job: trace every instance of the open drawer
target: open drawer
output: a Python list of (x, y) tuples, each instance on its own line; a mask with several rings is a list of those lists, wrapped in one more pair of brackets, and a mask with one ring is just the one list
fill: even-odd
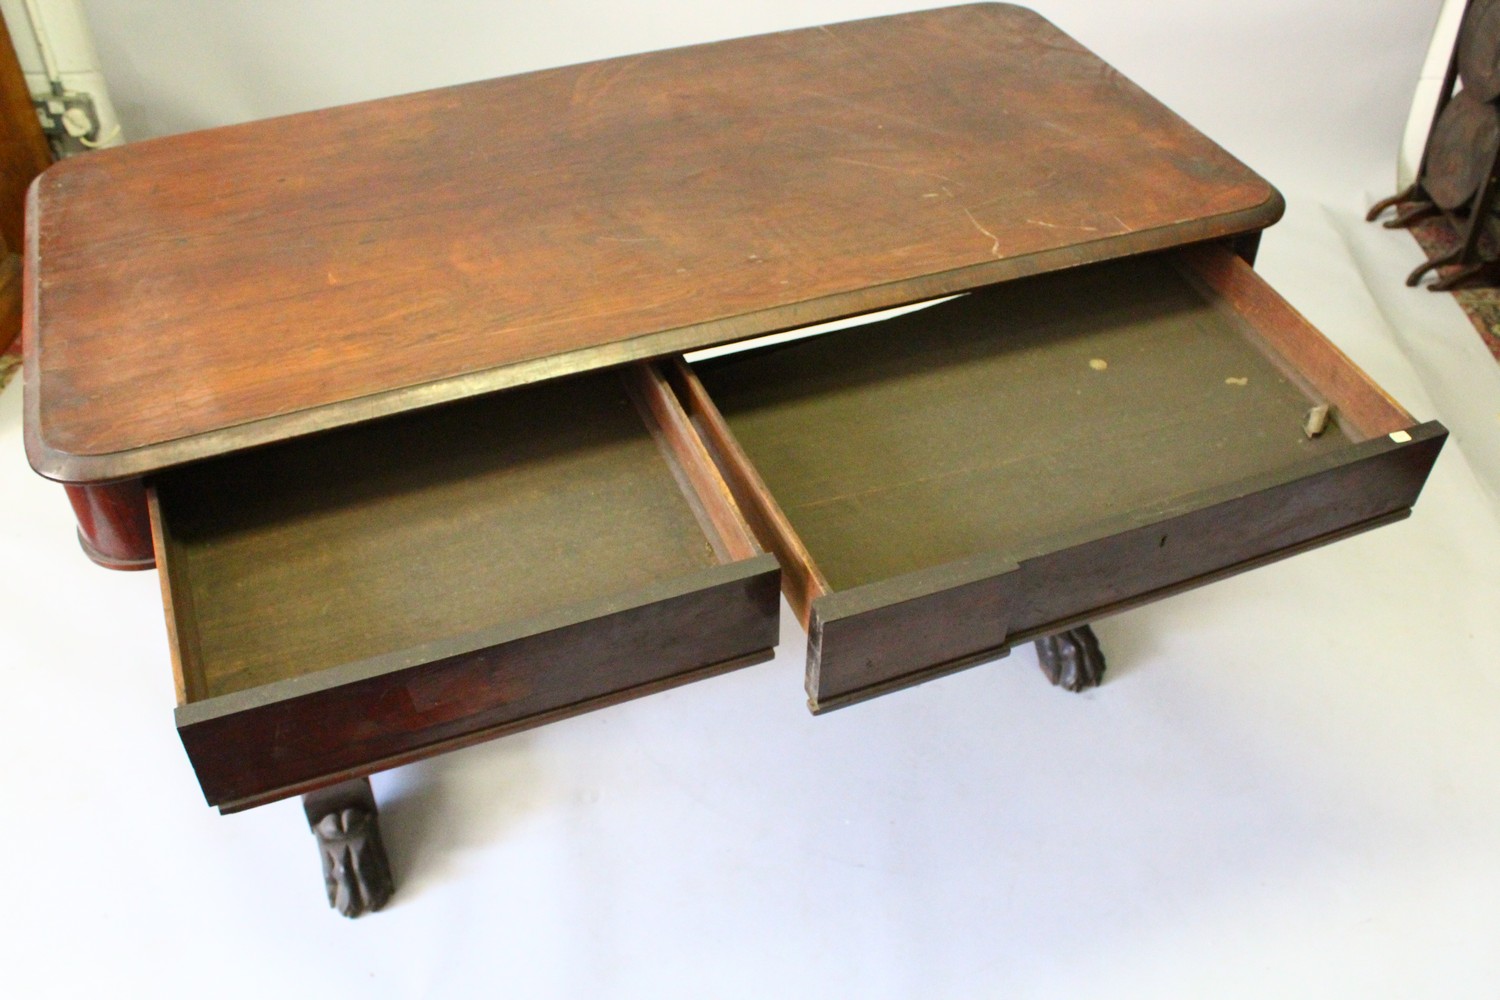
[[(761, 541), (782, 559), (785, 595), (809, 631), (807, 689), (813, 711), (829, 709), (1004, 653), (1010, 646), (1402, 517), (1410, 511), (1447, 433), (1436, 423), (1417, 424), (1227, 249), (1206, 245), (1010, 282), (892, 319), (700, 362), (669, 365), (669, 375)], [(1327, 405), (1330, 413), (1322, 433), (1309, 432), (1310, 410)]]
[(774, 557), (760, 551), (669, 388), (648, 368), (634, 367), (548, 383), (200, 463), (163, 474), (151, 485), (150, 507), (178, 683), (178, 730), (208, 800), (227, 812), (768, 658), (777, 640), (779, 573)]

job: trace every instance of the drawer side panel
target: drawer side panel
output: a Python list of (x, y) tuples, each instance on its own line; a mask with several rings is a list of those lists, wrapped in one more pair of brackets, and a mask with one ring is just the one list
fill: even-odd
[(1005, 653), (1009, 611), (1018, 581), (1017, 566), (1003, 557), (980, 556), (929, 572), (917, 573), (818, 598), (812, 605), (809, 629), (806, 684), (810, 707), (816, 712), (886, 690), (947, 673), (974, 662)]

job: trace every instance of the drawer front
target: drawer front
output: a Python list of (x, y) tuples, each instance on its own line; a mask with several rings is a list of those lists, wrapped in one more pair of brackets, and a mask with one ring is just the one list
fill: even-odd
[(775, 558), (759, 551), (713, 464), (666, 385), (644, 368), (551, 383), (189, 467), (159, 477), (148, 494), (178, 681), (178, 730), (209, 801), (227, 811), (562, 717), (769, 657), (778, 635), (779, 571)]
[[(807, 691), (813, 711), (827, 710), (1002, 654), (1012, 645), (1405, 516), (1416, 500), (1447, 433), (1436, 423), (1419, 425), (1224, 247), (1198, 248), (1009, 283), (899, 317), (672, 368), (673, 385), (763, 543), (783, 561), (785, 595), (809, 631)], [(1325, 408), (1330, 417), (1322, 430), (1309, 418)]]
[(394, 655), (180, 707), (177, 712), (178, 730), (209, 802), (228, 810), (276, 797), (345, 773), (366, 772), (525, 728), (767, 659), (778, 638), (779, 573), (773, 557), (765, 555), (736, 565), (721, 567), (642, 595), (628, 608), (614, 601), (579, 608), (521, 628), (466, 639), (451, 645), (478, 647), (450, 653), (441, 647)]
[(1279, 482), (1253, 481), (1193, 498), (1155, 521), (1137, 518), (1100, 528), (1106, 532), (1089, 540), (1058, 538), (1040, 546), (1036, 555), (1017, 558), (986, 556), (930, 572), (822, 596), (813, 602), (809, 632), (807, 688), (813, 711), (826, 711), (1003, 655), (1016, 643), (1025, 642), (1407, 517), (1447, 436), (1441, 426), (1430, 422), (1412, 430), (1409, 441), (1373, 440), (1333, 467), (1298, 469)]

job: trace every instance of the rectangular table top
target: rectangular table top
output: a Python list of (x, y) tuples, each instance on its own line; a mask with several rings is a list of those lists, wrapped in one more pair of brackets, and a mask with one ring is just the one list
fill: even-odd
[(208, 456), (506, 387), (910, 302), (1060, 267), (1257, 230), (1278, 219), (1283, 202), (1266, 182), (1034, 12), (985, 3), (780, 33), (572, 66), (149, 141), (66, 160), (47, 171), (31, 190), (25, 329), (28, 455), (39, 473), (74, 483), (133, 476)]

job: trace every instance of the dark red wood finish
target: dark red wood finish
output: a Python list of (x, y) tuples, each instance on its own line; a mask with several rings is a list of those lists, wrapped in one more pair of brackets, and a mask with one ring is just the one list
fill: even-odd
[(1282, 200), (1268, 184), (1039, 15), (1013, 6), (982, 3), (614, 59), (146, 142), (69, 160), (48, 171), (34, 190), (27, 327), (28, 455), (41, 474), (71, 482), (114, 479), (451, 399), (923, 299), (1046, 270), (1260, 230), (1281, 215)]
[(152, 534), (146, 494), (141, 479), (133, 479), (107, 483), (67, 484), (66, 491), (78, 522), (79, 541), (84, 551), (94, 562), (111, 569), (138, 570), (154, 568), (155, 562)]
[(6, 25), (0, 18), (0, 351), (5, 351), (20, 332), (22, 311), (22, 264), (19, 254), (24, 245), (23, 226), (26, 188), (52, 161), (51, 150), (42, 131)]
[(466, 737), (488, 738), (569, 715), (770, 656), (778, 637), (779, 573), (773, 556), (763, 555), (656, 588), (632, 601), (597, 602), (597, 606), (561, 610), (554, 621), (505, 628), (421, 650), (408, 651), (180, 706), (176, 712), (179, 732), (208, 802), (228, 810), (299, 792), (322, 781), (337, 780), (450, 748), (448, 744)]
[[(1095, 527), (1088, 538), (1050, 540), (1034, 552), (991, 557), (855, 592), (829, 594), (812, 602), (807, 681), (810, 708), (817, 712), (833, 709), (1006, 653), (1012, 646), (1255, 567), (1408, 516), (1448, 435), (1442, 426), (1431, 421), (1413, 428), (1406, 443), (1385, 437), (1364, 441), (1337, 457), (1185, 499), (1165, 517), (1134, 515)], [(948, 577), (966, 570), (972, 578), (955, 587)]]

